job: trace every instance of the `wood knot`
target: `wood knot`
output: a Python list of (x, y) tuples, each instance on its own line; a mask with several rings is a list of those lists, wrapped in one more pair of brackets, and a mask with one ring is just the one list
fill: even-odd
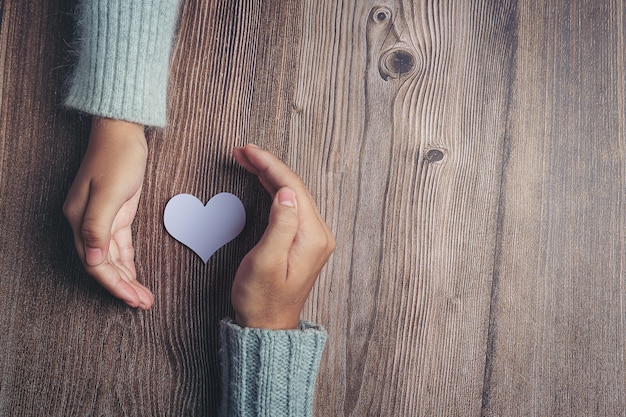
[(398, 79), (403, 75), (411, 73), (414, 69), (416, 65), (416, 60), (414, 54), (407, 50), (402, 48), (393, 48), (383, 54), (379, 60), (379, 72), (382, 78), (386, 81), (390, 78), (393, 79)]
[(439, 149), (429, 149), (425, 156), (425, 160), (432, 163), (439, 162), (443, 160), (445, 156), (445, 154), (443, 150)]
[(376, 23), (386, 23), (391, 21), (392, 14), (390, 10), (388, 8), (384, 7), (374, 7), (370, 13), (370, 15), (371, 19)]

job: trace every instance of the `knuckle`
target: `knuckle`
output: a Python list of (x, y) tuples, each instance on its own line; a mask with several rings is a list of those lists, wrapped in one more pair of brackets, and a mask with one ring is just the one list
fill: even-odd
[(107, 228), (94, 220), (85, 219), (81, 227), (81, 235), (86, 243), (97, 243), (105, 239), (108, 234)]
[(67, 220), (72, 220), (76, 218), (76, 210), (74, 204), (73, 204), (68, 200), (66, 200), (63, 205), (62, 210), (62, 211)]
[(336, 245), (335, 238), (331, 235), (322, 231), (314, 235), (311, 240), (313, 246), (321, 253), (326, 255), (330, 255), (333, 251)]

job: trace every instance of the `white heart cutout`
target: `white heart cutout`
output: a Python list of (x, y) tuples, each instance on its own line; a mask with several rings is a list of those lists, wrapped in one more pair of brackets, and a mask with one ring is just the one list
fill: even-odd
[(243, 204), (235, 195), (228, 193), (219, 193), (210, 199), (206, 205), (193, 195), (187, 194), (178, 194), (171, 198), (164, 209), (164, 224), (166, 229), (171, 236), (191, 249), (206, 263), (217, 250), (240, 234), (244, 227), (246, 216)]

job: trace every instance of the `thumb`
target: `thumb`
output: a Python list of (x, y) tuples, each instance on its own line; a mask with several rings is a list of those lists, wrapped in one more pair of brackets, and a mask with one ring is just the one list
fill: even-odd
[(292, 189), (287, 187), (280, 188), (275, 196), (271, 207), (268, 226), (258, 245), (267, 249), (276, 254), (284, 254), (288, 253), (298, 230), (298, 219), (296, 195)]
[(114, 197), (108, 193), (98, 192), (98, 189), (91, 189), (90, 196), (83, 217), (81, 228), (81, 236), (84, 244), (85, 256), (85, 261), (88, 266), (96, 266), (102, 263), (107, 257), (110, 243), (112, 224), (123, 202), (118, 203)]

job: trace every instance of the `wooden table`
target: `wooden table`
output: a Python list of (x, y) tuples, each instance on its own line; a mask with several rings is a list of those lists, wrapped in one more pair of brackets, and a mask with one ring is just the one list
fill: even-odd
[[(184, 1), (172, 63), (168, 128), (149, 133), (150, 161), (135, 231), (139, 278), (156, 293), (156, 306), (148, 312), (133, 311), (115, 300), (84, 274), (60, 209), (85, 147), (89, 119), (60, 107), (71, 62), (72, 0), (0, 0), (0, 415), (40, 416), (107, 415), (151, 416), (214, 415), (219, 400), (217, 322), (231, 312), (228, 292), (238, 262), (264, 231), (269, 200), (256, 180), (235, 165), (230, 157), (231, 147), (251, 141), (273, 151), (305, 178), (339, 244), (312, 293), (303, 316), (326, 326), (330, 336), (319, 375), (316, 407), (318, 416), (626, 416), (626, 22), (625, 0), (381, 1), (358, 0)], [(242, 197), (250, 220), (243, 234), (205, 263), (164, 231), (161, 215), (169, 197), (187, 192), (205, 200), (223, 190)]]

